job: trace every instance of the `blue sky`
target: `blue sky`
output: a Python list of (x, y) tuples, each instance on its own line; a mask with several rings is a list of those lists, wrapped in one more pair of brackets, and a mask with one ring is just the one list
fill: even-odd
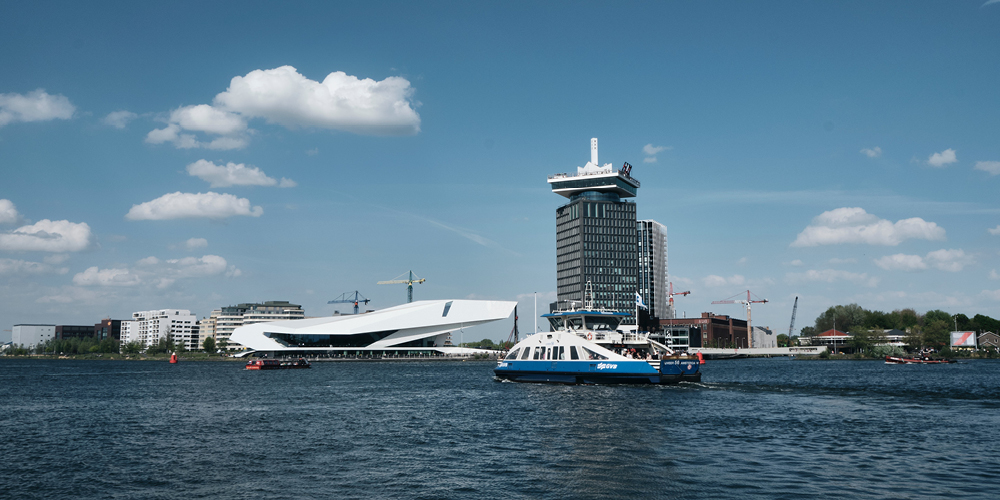
[[(357, 288), (379, 309), (405, 302), (405, 286), (375, 286), (411, 269), (428, 281), (415, 287), (414, 297), (514, 299), (522, 301), (522, 330), (531, 330), (532, 292), (538, 292), (540, 311), (555, 295), (554, 210), (564, 199), (549, 192), (545, 176), (582, 166), (589, 158), (589, 138), (599, 137), (601, 162), (630, 162), (639, 181), (638, 214), (669, 226), (669, 269), (676, 288), (694, 292), (677, 300), (679, 311), (745, 315), (739, 306), (709, 304), (748, 289), (772, 302), (754, 308), (754, 323), (787, 332), (793, 298), (800, 296), (797, 327), (805, 326), (830, 305), (855, 302), (869, 309), (915, 308), (1000, 316), (1000, 213), (999, 66), (1000, 2), (907, 2), (395, 3), (7, 3), (0, 25), (0, 267), (0, 324), (33, 323), (84, 324), (154, 308), (187, 308), (202, 316), (223, 305), (260, 300), (291, 300), (317, 316), (347, 309), (325, 301)], [(507, 323), (469, 330), (464, 338), (506, 337)]]

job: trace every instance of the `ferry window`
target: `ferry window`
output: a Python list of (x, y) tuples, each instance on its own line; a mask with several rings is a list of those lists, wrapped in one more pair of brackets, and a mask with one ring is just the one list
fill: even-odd
[(582, 326), (582, 318), (577, 317), (575, 318), (567, 318), (568, 327), (572, 330), (579, 330)]
[(573, 360), (578, 360), (579, 358), (576, 348), (576, 346), (570, 346), (570, 358)]
[(558, 359), (560, 360), (564, 360), (566, 359), (565, 346), (560, 346), (559, 348), (558, 346), (559, 354)]
[(524, 360), (528, 359), (529, 355), (530, 355), (531, 349), (530, 347), (526, 347), (523, 351), (520, 359)]
[(519, 349), (514, 349), (516, 350), (511, 351), (506, 358), (507, 359), (517, 359), (517, 354), (518, 356)]
[(551, 360), (552, 358), (552, 348), (546, 348), (545, 357), (546, 360)]
[(586, 359), (595, 360), (605, 360), (609, 358), (600, 354), (594, 352), (584, 347), (580, 347), (584, 352)]
[(545, 349), (543, 348), (535, 348), (533, 358), (535, 360), (539, 360), (541, 356), (543, 358), (544, 356), (540, 353)]

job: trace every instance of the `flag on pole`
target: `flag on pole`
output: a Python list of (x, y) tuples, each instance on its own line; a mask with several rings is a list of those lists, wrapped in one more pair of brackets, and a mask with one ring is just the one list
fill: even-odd
[(636, 306), (644, 309), (648, 309), (648, 307), (644, 304), (642, 296), (637, 292), (636, 293)]

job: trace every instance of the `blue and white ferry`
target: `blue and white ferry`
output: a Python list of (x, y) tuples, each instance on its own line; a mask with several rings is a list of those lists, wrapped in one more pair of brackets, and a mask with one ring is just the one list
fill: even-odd
[(534, 334), (515, 344), (494, 370), (497, 379), (521, 382), (580, 384), (673, 384), (685, 381), (700, 382), (700, 358), (675, 354), (671, 348), (649, 338), (648, 334), (617, 330), (619, 325), (629, 314), (585, 307), (579, 310), (561, 311), (544, 315), (553, 327), (553, 331)]

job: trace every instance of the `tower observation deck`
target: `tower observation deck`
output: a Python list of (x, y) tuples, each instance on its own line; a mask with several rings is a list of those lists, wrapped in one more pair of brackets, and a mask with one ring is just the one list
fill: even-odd
[(570, 302), (582, 301), (586, 284), (590, 282), (593, 287), (595, 305), (609, 310), (634, 313), (638, 268), (636, 204), (623, 198), (636, 197), (640, 182), (630, 176), (632, 166), (626, 163), (616, 171), (611, 164), (599, 165), (597, 139), (591, 140), (591, 159), (584, 167), (578, 167), (575, 175), (565, 173), (548, 176), (548, 180), (553, 192), (570, 200), (556, 210), (557, 282), (557, 302), (552, 307), (565, 307)]
[[(632, 166), (625, 162), (622, 168), (616, 171), (610, 163), (599, 166), (598, 159), (598, 142), (596, 138), (591, 138), (591, 160), (583, 167), (577, 167), (576, 176), (565, 173), (550, 175), (548, 180), (553, 192), (572, 200), (586, 193), (610, 195), (616, 195), (618, 199), (637, 196), (637, 190), (640, 186), (640, 182), (630, 176)], [(610, 200), (614, 196), (606, 196), (601, 198)]]

